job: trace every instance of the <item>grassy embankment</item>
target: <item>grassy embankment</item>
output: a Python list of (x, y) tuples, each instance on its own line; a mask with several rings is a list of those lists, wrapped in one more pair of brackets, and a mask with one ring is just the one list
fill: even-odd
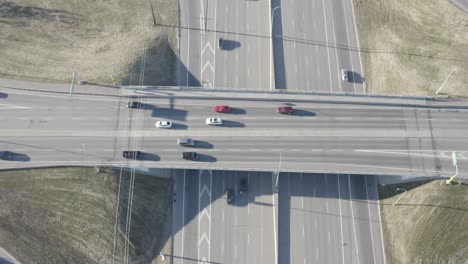
[[(468, 183), (450, 185), (446, 185), (444, 180), (429, 181), (387, 185), (379, 188), (382, 218), (382, 223), (387, 263), (468, 263)], [(408, 190), (395, 206), (391, 206), (402, 193), (397, 191), (396, 188), (402, 188)]]
[(443, 93), (453, 96), (468, 96), (468, 33), (466, 29), (468, 25), (468, 14), (457, 8), (447, 0), (353, 0), (360, 41), (360, 46), (367, 92), (377, 94), (410, 95), (434, 95), (447, 77), (453, 72), (444, 85)]
[[(120, 213), (118, 231), (115, 233), (116, 210), (120, 171), (105, 169), (101, 169), (99, 173), (93, 168), (78, 168), (58, 168), (0, 171), (0, 245), (22, 263), (112, 263), (113, 257), (117, 263), (123, 263), (125, 248), (124, 240), (126, 237), (125, 226), (127, 222), (128, 195), (130, 176), (128, 172), (122, 174), (121, 189), (119, 200)], [(150, 263), (161, 252), (170, 253), (172, 201), (172, 182), (162, 178), (136, 174), (134, 183), (130, 237), (129, 257), (130, 263)]]
[(76, 71), (81, 79), (95, 83), (108, 83), (119, 82), (125, 84), (140, 84), (141, 69), (144, 68), (144, 85), (170, 85), (175, 83), (177, 52), (176, 37), (178, 22), (178, 0), (152, 0), (156, 22), (162, 24), (173, 25), (173, 27), (154, 26), (149, 0), (122, 0), (118, 1), (108, 0), (18, 0), (0, 2), (0, 62), (0, 76), (6, 78), (26, 79), (68, 82), (71, 78), (72, 72)]

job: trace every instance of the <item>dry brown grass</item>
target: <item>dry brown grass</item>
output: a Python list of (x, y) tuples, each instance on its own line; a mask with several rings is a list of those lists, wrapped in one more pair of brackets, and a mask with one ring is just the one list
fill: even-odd
[(63, 82), (71, 80), (72, 71), (77, 71), (81, 79), (98, 83), (111, 83), (116, 82), (141, 84), (139, 67), (142, 61), (146, 62), (145, 76), (143, 84), (164, 85), (175, 83), (176, 43), (175, 39), (178, 22), (178, 0), (152, 0), (157, 22), (175, 26), (173, 27), (154, 27), (149, 0), (18, 0), (14, 1), (0, 0), (0, 73), (2, 77), (13, 78), (40, 79)]
[[(120, 172), (103, 168), (99, 174), (94, 168), (52, 168), (48, 169), (35, 169), (4, 171), (0, 172), (0, 245), (22, 263), (112, 263), (113, 257), (117, 263), (123, 263), (125, 229), (129, 184), (130, 178), (128, 172), (122, 175), (121, 189), (119, 206), (121, 215), (114, 253), (114, 233), (117, 195)], [(165, 179), (137, 174), (135, 179), (130, 236), (130, 263), (150, 263), (159, 253), (168, 241), (170, 242), (172, 205), (172, 182)]]
[[(468, 206), (468, 183), (460, 184), (446, 185), (444, 179), (435, 181), (415, 182), (411, 183), (388, 185), (379, 188), (379, 195), (381, 199), (382, 226), (384, 234), (387, 263), (465, 263), (468, 259)], [(391, 206), (402, 193), (396, 191), (396, 187), (408, 190), (395, 206)]]
[(468, 96), (468, 15), (454, 6), (447, 0), (353, 0), (353, 4), (356, 10), (356, 17), (360, 40), (367, 92), (377, 94), (416, 95), (433, 95), (442, 84), (451, 71), (455, 70), (444, 86), (444, 93), (455, 96)]

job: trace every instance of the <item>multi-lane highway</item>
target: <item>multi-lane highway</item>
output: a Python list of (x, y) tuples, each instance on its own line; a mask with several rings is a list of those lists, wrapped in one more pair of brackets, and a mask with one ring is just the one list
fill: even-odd
[[(280, 89), (305, 90), (340, 93), (363, 93), (364, 89), (357, 36), (352, 5), (352, 1), (338, 1), (332, 2), (320, 0), (308, 1), (303, 0), (285, 3), (278, 1), (210, 1), (206, 0), (196, 1), (182, 1), (180, 2), (181, 18), (180, 25), (178, 78), (180, 86), (201, 86), (258, 89), (266, 90), (276, 88)], [(346, 69), (349, 75), (349, 81), (342, 81), (340, 71)], [(225, 41), (220, 45), (220, 38)]]
[[(3, 167), (73, 164), (120, 164), (130, 162), (121, 157), (122, 150), (134, 149), (144, 151), (143, 159), (136, 163), (145, 165), (193, 168), (217, 168), (275, 170), (280, 166), (283, 171), (309, 171), (342, 173), (429, 175), (449, 176), (453, 174), (452, 151), (456, 151), (460, 164), (465, 164), (467, 159), (467, 109), (451, 109), (384, 104), (349, 104), (344, 101), (334, 104), (303, 100), (273, 101), (255, 98), (247, 98), (231, 100), (224, 98), (142, 98), (143, 107), (139, 109), (126, 108), (127, 98), (85, 96), (81, 98), (46, 94), (42, 96), (11, 92), (7, 98), (2, 99), (2, 113), (1, 148), (17, 154), (16, 159), (1, 161)], [(180, 154), (188, 149), (176, 145), (177, 138), (189, 137), (198, 141), (197, 146), (189, 149), (201, 153), (200, 161), (188, 162), (181, 159)], [(282, 103), (292, 105), (297, 109), (293, 115), (280, 115), (275, 112), (275, 107)], [(219, 127), (207, 126), (204, 119), (213, 116), (219, 116), (225, 119), (224, 125)], [(217, 104), (230, 105), (234, 110), (228, 114), (214, 114), (212, 107)], [(171, 120), (174, 124), (174, 129), (156, 129), (155, 122), (159, 120)]]
[(280, 176), (279, 191), (279, 263), (385, 263), (385, 259), (383, 247), (383, 240), (380, 222), (380, 211), (378, 207), (377, 185), (378, 177), (372, 176), (321, 174), (284, 173)]
[[(178, 72), (179, 86), (196, 86), (263, 89), (269, 89), (271, 83), (269, 63), (270, 59), (270, 41), (269, 34), (270, 30), (269, 21), (269, 1), (230, 1), (226, 0), (214, 1), (203, 0), (197, 1), (190, 1), (180, 0), (181, 22), (179, 45), (180, 57)], [(220, 37), (225, 41), (219, 46)]]
[[(276, 263), (277, 255), (277, 209), (274, 205), (276, 196), (273, 192), (273, 182), (272, 173), (265, 173), (242, 171), (231, 172), (227, 171), (193, 170), (175, 170), (173, 175), (175, 182), (175, 199), (173, 219), (174, 239), (173, 257), (174, 263), (252, 263), (265, 264)], [(241, 177), (248, 180), (248, 192), (244, 194), (239, 194), (239, 184)], [(228, 189), (233, 189), (234, 199), (232, 204), (228, 205), (226, 195)]]
[[(378, 178), (374, 176), (322, 174), (290, 173), (281, 173), (279, 183), (279, 194), (274, 191), (275, 178), (272, 173), (239, 171), (181, 170), (173, 170), (175, 200), (173, 215), (173, 263), (347, 263), (384, 263), (383, 240), (380, 221), (377, 191)], [(240, 194), (240, 178), (245, 178), (249, 184), (247, 194)], [(227, 203), (227, 189), (233, 189), (234, 199), (232, 204)]]
[[(276, 15), (281, 11), (282, 27), (282, 35), (278, 36), (279, 32), (275, 31), (275, 42), (282, 38), (284, 53), (284, 73), (277, 71), (276, 74), (285, 74), (287, 88), (297, 90), (308, 90), (338, 93), (364, 93), (363, 83), (354, 18), (352, 1), (344, 0), (335, 1), (313, 0), (298, 0), (282, 4)], [(340, 73), (342, 69), (347, 69), (349, 77), (349, 81), (343, 81)]]

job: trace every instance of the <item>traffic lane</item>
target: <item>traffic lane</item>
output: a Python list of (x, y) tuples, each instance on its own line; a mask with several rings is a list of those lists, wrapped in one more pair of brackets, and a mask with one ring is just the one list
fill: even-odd
[[(84, 98), (75, 98), (68, 100), (55, 100), (53, 104), (50, 103), (50, 97), (44, 97), (33, 95), (27, 95), (15, 96), (13, 95), (8, 98), (8, 103), (19, 104), (16, 106), (25, 108), (8, 108), (8, 104), (2, 108), (2, 110), (13, 115), (24, 113), (28, 115), (33, 114), (47, 115), (47, 113), (54, 113), (58, 111), (64, 115), (76, 116), (77, 113), (86, 116), (100, 114), (105, 116), (112, 115), (126, 107), (127, 103), (127, 99)], [(160, 99), (148, 98), (137, 99), (142, 103), (141, 109), (129, 109), (125, 111), (150, 111), (154, 112), (161, 111), (179, 110), (189, 112), (194, 115), (198, 115), (214, 113), (212, 110), (214, 105), (229, 105), (234, 108), (232, 114), (257, 114), (261, 115), (275, 113), (277, 107), (282, 105), (282, 102), (248, 101), (217, 99), (203, 99), (203, 102), (196, 99), (162, 98)], [(411, 108), (400, 109), (395, 107), (385, 106), (349, 106), (345, 105), (341, 106), (332, 106), (318, 102), (304, 103), (289, 102), (285, 100), (284, 104), (292, 106), (297, 109), (297, 115), (306, 115), (301, 110), (303, 109), (318, 116), (343, 116), (400, 117), (405, 114), (411, 116), (426, 115), (433, 118), (455, 116), (459, 118), (467, 118), (466, 110)], [(25, 98), (28, 102), (22, 102)]]
[[(360, 200), (357, 206), (353, 199), (360, 197), (367, 197), (367, 192), (360, 186), (356, 187), (364, 178), (358, 175), (337, 175), (305, 174), (302, 178), (297, 174), (282, 174), (290, 180), (291, 218), (291, 241), (298, 241), (299, 247), (291, 245), (291, 263), (311, 262), (326, 263), (343, 263), (347, 260), (353, 263), (360, 261), (372, 263), (378, 263), (383, 260), (375, 256), (382, 256), (382, 248), (380, 236), (380, 226), (379, 221), (375, 222), (367, 216), (378, 213), (378, 209), (374, 207), (374, 213), (367, 205), (377, 201), (368, 199)], [(301, 236), (304, 236), (305, 244), (307, 249), (304, 253), (300, 247)], [(372, 176), (367, 176), (372, 181)], [(301, 202), (301, 207), (297, 208)]]
[[(305, 129), (366, 129), (395, 130), (406, 131), (405, 119), (396, 120), (389, 122), (386, 120), (364, 119), (345, 119), (337, 118), (333, 119), (294, 117), (284, 117), (280, 116), (263, 118), (251, 117), (245, 117), (241, 118), (235, 117), (231, 117), (225, 118), (218, 115), (208, 118), (222, 118), (222, 125), (210, 125), (206, 124), (207, 118), (201, 117), (189, 117), (186, 122), (182, 122), (177, 119), (169, 118), (162, 118), (148, 119), (143, 124), (143, 129), (148, 130), (155, 127), (155, 122), (160, 121), (171, 121), (173, 124), (173, 130), (204, 130), (209, 131), (239, 129), (253, 129), (274, 128), (280, 130), (289, 130), (293, 128), (298, 130)], [(434, 124), (434, 128), (456, 130), (461, 128), (465, 128), (468, 126), (462, 123), (455, 126), (451, 123), (442, 121)]]
[[(136, 149), (149, 154), (160, 155), (164, 159), (169, 159), (185, 151), (195, 151), (203, 154), (216, 156), (216, 158), (226, 156), (229, 160), (234, 157), (249, 154), (253, 159), (268, 161), (268, 156), (260, 157), (265, 153), (277, 153), (278, 158), (281, 151), (284, 161), (288, 160), (301, 162), (313, 159), (317, 162), (317, 158), (333, 160), (339, 159), (356, 160), (370, 155), (374, 156), (374, 160), (391, 158), (387, 164), (391, 165), (393, 160), (398, 164), (402, 160), (408, 160), (414, 163), (417, 159), (422, 162), (436, 158), (442, 160), (450, 160), (452, 151), (457, 151), (461, 161), (465, 159), (468, 152), (467, 147), (460, 143), (459, 139), (440, 139), (434, 147), (432, 139), (404, 139), (384, 138), (381, 143), (380, 138), (372, 140), (361, 138), (322, 138), (318, 139), (312, 138), (259, 138), (255, 140), (248, 138), (193, 138), (196, 142), (195, 147), (183, 147), (177, 145), (177, 138), (166, 137), (162, 138), (145, 138), (144, 144), (133, 138), (123, 138), (117, 144), (114, 137), (60, 137), (33, 137), (29, 138), (0, 138), (2, 149), (18, 152), (39, 155), (44, 152), (53, 155), (61, 154), (101, 156), (108, 159), (114, 155), (119, 156), (121, 150)], [(274, 161), (277, 157), (269, 159)], [(414, 145), (418, 148), (410, 148)]]
[[(192, 137), (195, 141), (195, 147), (183, 147), (177, 145), (178, 137), (157, 137), (153, 138), (145, 138), (143, 151), (150, 150), (157, 152), (190, 151), (223, 152), (237, 152), (241, 151), (249, 153), (281, 152), (288, 153), (309, 153), (326, 152), (337, 153), (345, 151), (349, 151), (355, 155), (370, 153), (399, 156), (436, 156), (440, 158), (451, 158), (451, 151), (460, 153), (462, 160), (467, 152), (467, 146), (461, 143), (459, 139), (439, 139), (434, 143), (431, 138), (420, 139), (392, 138), (337, 138), (329, 137), (319, 138), (275, 137), (267, 138), (261, 137), (253, 139), (249, 137)], [(80, 151), (84, 149), (96, 152), (110, 152), (125, 148), (132, 148), (133, 138), (121, 138), (125, 140), (116, 145), (114, 137), (42, 137), (8, 138), (2, 137), (0, 141), (3, 148), (15, 151), (39, 152), (44, 151)]]

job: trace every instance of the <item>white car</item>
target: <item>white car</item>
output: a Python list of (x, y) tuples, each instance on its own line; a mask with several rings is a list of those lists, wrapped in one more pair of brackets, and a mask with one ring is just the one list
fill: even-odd
[(341, 77), (343, 81), (348, 81), (348, 71), (346, 69), (342, 69), (341, 72)]
[(209, 125), (221, 125), (223, 124), (223, 120), (220, 118), (210, 117), (212, 118), (207, 118), (206, 120), (206, 124)]
[(172, 126), (172, 122), (163, 120), (164, 121), (157, 121), (155, 126), (157, 127), (155, 128), (171, 128)]

